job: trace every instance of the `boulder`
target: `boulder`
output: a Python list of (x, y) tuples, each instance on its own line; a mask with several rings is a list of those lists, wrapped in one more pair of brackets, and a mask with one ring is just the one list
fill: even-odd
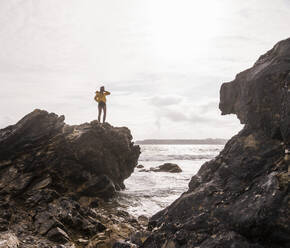
[(59, 243), (63, 244), (68, 242), (69, 240), (69, 238), (65, 231), (64, 231), (60, 228), (57, 227), (53, 229), (48, 232), (47, 236), (49, 240)]
[(164, 164), (157, 167), (152, 167), (149, 169), (141, 169), (140, 172), (163, 172), (174, 173), (178, 173), (182, 172), (182, 170), (177, 164), (171, 163), (164, 163)]
[(177, 164), (171, 163), (164, 163), (164, 164), (159, 166), (155, 168), (150, 168), (150, 171), (157, 172), (163, 172), (178, 173), (182, 172), (182, 170)]
[(8, 232), (1, 232), (0, 235), (0, 248), (15, 248), (19, 247), (20, 242), (19, 241), (17, 237), (14, 233)]
[(113, 248), (132, 248), (135, 247), (130, 244), (126, 242), (120, 241), (118, 241), (114, 243)]
[(139, 223), (142, 225), (147, 226), (149, 221), (149, 218), (148, 217), (144, 215), (139, 215), (141, 216), (137, 216), (139, 217), (137, 218)]
[(220, 108), (223, 114), (236, 114), (245, 126), (238, 134), (228, 141), (221, 153), (214, 159), (202, 165), (199, 171), (190, 181), (188, 191), (184, 193), (168, 207), (154, 215), (149, 222), (149, 229), (153, 231), (141, 248), (188, 247), (198, 247), (202, 248), (215, 247), (240, 247), (257, 248), (290, 247), (289, 177), (288, 170), (290, 162), (284, 152), (290, 141), (289, 134), (290, 123), (288, 118), (290, 113), (289, 93), (290, 53), (290, 38), (278, 43), (274, 48), (259, 58), (253, 67), (239, 74), (233, 82), (223, 84), (221, 88)]
[(137, 245), (139, 247), (143, 245), (143, 244), (150, 234), (150, 232), (146, 231), (139, 231), (137, 232), (132, 234), (130, 238), (130, 242)]

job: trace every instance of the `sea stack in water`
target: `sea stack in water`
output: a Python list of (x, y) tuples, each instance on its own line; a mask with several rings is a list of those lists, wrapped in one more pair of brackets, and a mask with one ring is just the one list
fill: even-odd
[(182, 172), (182, 170), (177, 164), (171, 163), (164, 163), (164, 164), (157, 166), (159, 167), (154, 168), (154, 167), (150, 169), (150, 171), (157, 172), (165, 172), (174, 173), (178, 173)]
[(142, 247), (147, 248), (157, 248), (198, 247), (202, 248), (225, 247), (251, 247), (255, 248), (290, 247), (289, 179), (288, 170), (289, 162), (286, 158), (284, 152), (290, 141), (289, 133), (290, 125), (290, 98), (289, 94), (290, 82), (290, 39), (279, 42), (272, 50), (259, 58), (253, 67), (239, 74), (233, 82), (223, 84), (221, 88), (220, 108), (223, 114), (236, 114), (245, 126), (242, 131), (231, 139), (226, 145), (223, 151), (213, 160), (204, 164), (199, 171), (191, 180), (189, 184), (189, 190), (168, 207), (152, 217), (149, 224), (150, 229), (154, 230)]
[[(124, 188), (124, 180), (130, 176), (136, 166), (140, 152), (140, 148), (132, 143), (132, 137), (128, 128), (124, 127), (120, 128), (113, 127), (108, 124), (101, 124), (96, 121), (75, 126), (70, 126), (64, 123), (64, 117), (41, 110), (36, 110), (26, 116), (16, 124), (0, 130), (0, 227), (2, 232), (9, 228), (20, 239), (30, 235), (40, 235), (58, 243), (65, 243), (72, 238), (83, 237), (89, 238), (99, 232), (104, 230), (104, 226), (96, 220), (95, 215), (87, 206), (91, 204), (92, 208), (97, 206), (96, 198), (108, 199), (114, 195), (116, 191)], [(43, 239), (43, 243), (32, 243), (31, 245), (50, 247)]]
[(139, 171), (141, 172), (163, 172), (174, 173), (178, 173), (182, 172), (182, 170), (177, 164), (171, 163), (165, 163), (156, 167), (152, 167), (149, 169), (143, 169)]

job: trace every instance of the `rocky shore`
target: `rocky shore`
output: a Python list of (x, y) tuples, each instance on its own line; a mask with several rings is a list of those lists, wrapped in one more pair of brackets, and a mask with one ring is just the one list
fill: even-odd
[(142, 246), (144, 248), (187, 248), (191, 247), (200, 248), (236, 247), (251, 248), (275, 248), (290, 247), (289, 165), (290, 159), (285, 153), (285, 149), (289, 148), (290, 135), (290, 39), (279, 42), (273, 49), (260, 57), (253, 67), (237, 75), (236, 80), (222, 85), (220, 95), (220, 108), (223, 114), (235, 114), (245, 126), (241, 132), (228, 141), (223, 151), (213, 160), (204, 164), (199, 171), (191, 180), (189, 184), (189, 190), (168, 207), (150, 218), (149, 227), (152, 233)]
[[(75, 248), (79, 247), (96, 248), (128, 248), (132, 247), (153, 248), (282, 248), (290, 247), (290, 226), (289, 181), (290, 155), (285, 154), (290, 144), (290, 39), (279, 42), (272, 50), (259, 58), (252, 68), (238, 74), (234, 81), (222, 85), (220, 93), (220, 108), (223, 114), (235, 114), (245, 126), (240, 132), (227, 142), (222, 152), (214, 159), (204, 164), (196, 175), (192, 177), (188, 190), (169, 206), (148, 219), (144, 216), (136, 218), (115, 206), (108, 204), (118, 191), (124, 189), (124, 180), (130, 176), (137, 164), (141, 149), (133, 143), (131, 134), (128, 128), (119, 128), (95, 121), (81, 125), (71, 126), (64, 123), (64, 117), (41, 110), (36, 110), (26, 116), (16, 124), (0, 130), (0, 248), (14, 247)], [(167, 163), (151, 171), (180, 172), (180, 168), (175, 164)]]
[(112, 247), (117, 240), (128, 238), (133, 231), (142, 230), (144, 223), (140, 223), (127, 213), (103, 207), (107, 199), (113, 197), (117, 191), (124, 188), (124, 180), (130, 176), (136, 166), (140, 152), (139, 146), (135, 146), (132, 141), (132, 137), (128, 128), (117, 128), (107, 124), (101, 124), (95, 121), (76, 126), (70, 126), (64, 123), (64, 117), (41, 110), (36, 110), (26, 116), (16, 124), (0, 130), (0, 247), (18, 247), (70, 247)]

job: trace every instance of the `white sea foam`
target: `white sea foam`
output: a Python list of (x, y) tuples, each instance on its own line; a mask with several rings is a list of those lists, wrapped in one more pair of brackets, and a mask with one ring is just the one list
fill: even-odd
[(182, 160), (194, 160), (211, 159), (218, 154), (218, 153), (223, 146), (221, 145), (142, 145), (141, 148), (142, 152), (140, 156), (139, 161), (161, 161)]
[[(211, 159), (215, 156), (210, 154), (198, 155), (182, 154), (180, 155), (159, 155), (155, 156), (154, 161), (163, 161), (180, 160), (196, 160), (207, 159)], [(152, 161), (152, 158), (150, 157), (144, 157), (140, 159), (139, 158), (139, 162), (146, 161)]]

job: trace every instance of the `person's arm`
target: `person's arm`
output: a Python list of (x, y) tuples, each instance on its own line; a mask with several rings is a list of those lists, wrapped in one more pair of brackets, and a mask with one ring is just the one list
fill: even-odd
[(98, 103), (99, 92), (97, 90), (94, 98), (96, 102), (97, 101)]
[(108, 95), (112, 94), (108, 91), (105, 91), (106, 96), (107, 95)]

